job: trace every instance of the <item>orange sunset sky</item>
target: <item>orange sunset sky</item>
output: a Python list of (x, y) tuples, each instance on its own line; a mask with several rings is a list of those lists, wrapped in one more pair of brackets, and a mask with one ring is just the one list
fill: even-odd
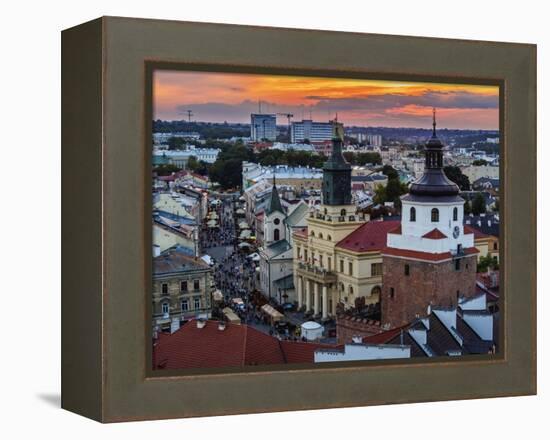
[[(294, 121), (312, 118), (317, 121), (328, 121), (338, 114), (338, 118), (344, 125), (429, 128), (431, 123), (432, 106), (437, 108), (438, 127), (461, 129), (488, 129), (495, 130), (499, 128), (499, 110), (498, 87), (489, 86), (347, 79), (292, 76), (172, 71), (156, 70), (153, 75), (153, 111), (155, 119), (174, 120), (187, 119), (187, 109), (193, 110), (193, 121), (250, 123), (250, 113), (257, 113), (260, 99), (263, 113), (294, 113)], [(286, 116), (277, 116), (277, 124), (287, 124)]]

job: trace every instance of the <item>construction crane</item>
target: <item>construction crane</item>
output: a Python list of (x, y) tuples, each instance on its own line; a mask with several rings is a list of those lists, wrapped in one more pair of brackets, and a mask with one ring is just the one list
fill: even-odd
[(186, 110), (188, 117), (188, 122), (190, 123), (191, 121), (191, 117), (194, 116), (192, 110)]
[(284, 116), (287, 118), (288, 124), (288, 131), (289, 141), (291, 141), (291, 118), (295, 116), (291, 113), (277, 113), (277, 115)]

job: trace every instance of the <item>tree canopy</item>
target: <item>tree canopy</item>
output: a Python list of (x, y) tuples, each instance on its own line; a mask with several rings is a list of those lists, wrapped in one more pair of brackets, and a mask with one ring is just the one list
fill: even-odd
[(456, 183), (461, 191), (470, 191), (470, 183), (468, 177), (462, 173), (461, 169), (457, 166), (445, 166), (443, 170), (448, 179)]

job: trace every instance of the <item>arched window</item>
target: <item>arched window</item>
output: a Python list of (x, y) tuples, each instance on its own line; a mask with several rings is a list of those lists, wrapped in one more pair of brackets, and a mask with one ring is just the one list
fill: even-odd
[(458, 209), (459, 208), (455, 207), (453, 209), (453, 221), (458, 221)]
[(331, 241), (332, 240), (331, 235), (328, 235), (327, 238), (328, 241)]
[(410, 212), (410, 222), (415, 222), (416, 220), (416, 211), (415, 207), (411, 207)]
[(274, 232), (274, 241), (279, 241), (280, 239), (280, 233), (279, 229), (275, 229)]
[(344, 209), (342, 209), (340, 213), (340, 214), (342, 217), (346, 216), (346, 210)]
[(319, 235), (320, 240), (321, 239), (323, 239), (323, 235), (321, 232)]
[(313, 237), (315, 237), (315, 234), (313, 230), (312, 230), (310, 235)]
[(433, 208), (431, 211), (431, 222), (439, 222), (439, 211), (437, 208)]
[(349, 295), (352, 296), (353, 296), (353, 288), (350, 284), (349, 286)]
[(381, 291), (381, 290), (380, 286), (376, 286), (372, 288), (371, 292), (371, 296), (376, 296), (380, 297)]

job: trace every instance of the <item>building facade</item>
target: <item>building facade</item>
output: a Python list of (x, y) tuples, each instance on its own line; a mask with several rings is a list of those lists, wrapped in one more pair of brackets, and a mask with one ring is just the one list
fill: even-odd
[(333, 135), (333, 128), (334, 124), (331, 122), (315, 122), (311, 120), (302, 120), (302, 121), (291, 122), (291, 143), (303, 143), (304, 141), (308, 141), (312, 143), (319, 143), (331, 140)]
[(266, 140), (271, 141), (275, 141), (277, 135), (276, 126), (276, 114), (251, 114), (251, 140), (255, 142)]
[(199, 258), (187, 255), (185, 251), (176, 246), (164, 251), (153, 260), (153, 291), (152, 295), (153, 323), (154, 330), (165, 330), (179, 328), (180, 323), (195, 317), (210, 317), (212, 308), (213, 276), (211, 267)]
[(428, 306), (456, 308), (460, 298), (470, 298), (475, 294), (477, 259), (478, 251), (474, 244), (474, 234), (464, 231), (464, 200), (459, 195), (459, 187), (447, 178), (443, 171), (443, 145), (436, 135), (435, 113), (434, 112), (433, 132), (425, 147), (425, 170), (423, 176), (412, 184), (408, 194), (401, 197), (402, 215), (400, 227), (387, 235), (387, 245), (383, 252), (383, 284), (381, 300), (382, 327), (387, 328), (394, 328), (408, 323), (417, 317), (425, 314)]

